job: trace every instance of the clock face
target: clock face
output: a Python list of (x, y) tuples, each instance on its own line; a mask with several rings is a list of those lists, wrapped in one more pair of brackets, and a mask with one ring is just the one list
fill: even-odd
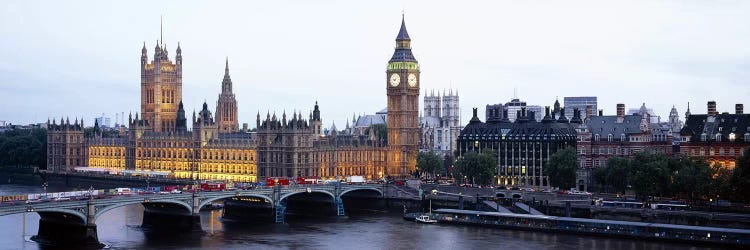
[(415, 74), (409, 74), (407, 79), (410, 87), (415, 87), (417, 84), (417, 78)]
[(394, 74), (391, 75), (390, 79), (390, 83), (393, 87), (397, 87), (400, 83), (400, 77), (399, 75), (394, 73)]

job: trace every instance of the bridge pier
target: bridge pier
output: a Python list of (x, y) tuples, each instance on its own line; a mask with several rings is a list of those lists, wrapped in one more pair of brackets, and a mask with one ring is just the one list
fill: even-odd
[[(142, 227), (146, 230), (156, 232), (178, 233), (187, 232), (195, 232), (202, 231), (200, 217), (198, 210), (188, 211), (184, 206), (171, 203), (150, 202), (142, 203), (144, 207)], [(193, 205), (194, 209), (197, 205)]]
[(66, 248), (69, 247), (74, 247), (78, 249), (95, 248), (97, 249), (103, 246), (98, 240), (97, 227), (95, 223), (95, 212), (94, 205), (90, 200), (87, 204), (87, 212), (86, 216), (87, 220), (85, 223), (80, 217), (58, 212), (38, 212), (40, 216), (38, 233), (30, 239), (43, 245)]

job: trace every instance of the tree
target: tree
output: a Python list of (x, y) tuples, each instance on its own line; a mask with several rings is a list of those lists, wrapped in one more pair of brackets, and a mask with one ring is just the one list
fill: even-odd
[(629, 159), (620, 157), (615, 157), (607, 160), (606, 165), (604, 168), (605, 175), (604, 179), (606, 184), (604, 184), (613, 190), (613, 191), (621, 193), (625, 193), (629, 187), (630, 183), (630, 177), (632, 170), (631, 163)]
[(0, 134), (0, 166), (29, 166), (46, 167), (47, 154), (46, 156), (47, 133), (45, 129), (33, 129), (31, 130), (10, 130)]
[(679, 169), (677, 169), (673, 179), (672, 191), (673, 191), (677, 194), (689, 199), (691, 202), (698, 198), (708, 195), (710, 186), (712, 182), (712, 169), (704, 160), (695, 158), (680, 158), (676, 160), (679, 164)]
[(665, 188), (671, 184), (669, 166), (667, 158), (664, 155), (650, 152), (641, 152), (636, 154), (632, 162), (631, 176), (631, 183), (636, 195), (644, 199), (651, 196), (658, 196), (664, 194)]
[(465, 181), (469, 182), (473, 182), (477, 184), (484, 185), (491, 183), (497, 170), (496, 157), (494, 153), (485, 151), (481, 153), (469, 152), (460, 157), (456, 163), (456, 171), (460, 177), (465, 177)]
[(746, 202), (750, 201), (750, 148), (746, 148), (741, 156), (737, 159), (736, 164), (731, 177), (732, 193), (735, 194), (735, 197), (740, 200)]
[(551, 155), (547, 165), (543, 171), (548, 175), (551, 185), (565, 189), (575, 187), (577, 165), (576, 162), (576, 153), (572, 146), (558, 151)]
[(713, 164), (711, 167), (713, 175), (710, 187), (710, 197), (722, 197), (726, 199), (732, 198), (736, 198), (734, 194), (737, 193), (733, 189), (732, 180), (733, 172), (729, 169), (718, 164)]
[(427, 152), (419, 152), (417, 156), (417, 167), (420, 172), (424, 173), (428, 173), (434, 176), (435, 173), (442, 171), (443, 166), (443, 162), (440, 156), (432, 151)]

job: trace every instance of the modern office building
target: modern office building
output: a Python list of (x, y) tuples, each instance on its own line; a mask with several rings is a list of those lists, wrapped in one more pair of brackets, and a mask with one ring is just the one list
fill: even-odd
[(565, 116), (569, 118), (573, 117), (573, 112), (575, 108), (582, 112), (589, 108), (594, 111), (596, 111), (598, 107), (598, 101), (596, 96), (589, 96), (587, 97), (564, 97), (563, 105), (566, 111)]

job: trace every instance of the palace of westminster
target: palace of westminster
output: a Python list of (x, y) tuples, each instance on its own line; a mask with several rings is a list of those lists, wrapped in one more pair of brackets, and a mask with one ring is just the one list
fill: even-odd
[[(127, 126), (120, 126), (117, 135), (107, 136), (96, 132), (99, 126), (95, 123), (93, 135), (85, 136), (83, 121), (73, 120), (48, 121), (47, 170), (63, 172), (83, 166), (118, 171), (143, 171), (166, 174), (179, 178), (254, 182), (267, 177), (312, 177), (327, 179), (358, 175), (371, 179), (408, 176), (416, 170), (417, 153), (422, 150), (460, 157), (469, 152), (491, 151), (498, 154), (496, 182), (503, 185), (548, 186), (549, 182), (544, 168), (554, 153), (563, 148), (576, 147), (578, 169), (575, 185), (583, 191), (592, 183), (592, 169), (604, 166), (611, 157), (633, 157), (636, 153), (649, 150), (664, 154), (704, 157), (711, 164), (733, 169), (737, 158), (750, 146), (750, 114), (745, 114), (743, 104), (735, 104), (735, 114), (717, 112), (715, 100), (707, 102), (707, 114), (692, 114), (689, 107), (682, 122), (674, 106), (670, 112), (668, 122), (662, 122), (644, 105), (634, 111), (626, 112), (624, 103), (617, 104), (617, 115), (604, 115), (600, 108), (597, 116), (595, 97), (576, 97), (562, 107), (556, 100), (552, 108), (525, 104), (516, 98), (505, 104), (487, 105), (485, 123), (479, 119), (477, 108), (467, 126), (461, 126), (458, 92), (424, 93), (424, 111), (419, 115), (420, 73), (419, 65), (411, 50), (411, 41), (402, 18), (394, 52), (386, 69), (387, 108), (375, 114), (356, 117), (342, 130), (323, 128), (320, 108), (316, 101), (312, 112), (306, 115), (295, 111), (290, 116), (268, 112), (263, 118), (258, 112), (254, 131), (238, 124), (238, 105), (234, 95), (227, 61), (215, 112), (211, 112), (207, 103), (188, 122), (182, 102), (182, 52), (178, 43), (174, 62), (170, 59), (165, 46), (158, 41), (151, 62), (144, 42), (141, 56), (141, 111), (128, 118)], [(576, 98), (587, 102), (574, 102)]]
[[(411, 51), (411, 42), (403, 19), (396, 40), (396, 47), (386, 69), (387, 113), (379, 117), (382, 125), (387, 124), (387, 136), (372, 126), (359, 129), (336, 130), (335, 125), (329, 130), (323, 129), (320, 109), (316, 101), (312, 113), (306, 115), (295, 111), (291, 115), (268, 113), (263, 118), (258, 112), (255, 131), (250, 131), (245, 123), (241, 130), (238, 121), (238, 105), (234, 95), (227, 61), (215, 112), (204, 102), (199, 113), (193, 113), (191, 121), (187, 119), (182, 100), (182, 50), (178, 44), (173, 62), (161, 40), (157, 42), (151, 62), (144, 42), (140, 62), (141, 78), (141, 111), (128, 117), (127, 127), (121, 126), (116, 136), (102, 136), (102, 132), (85, 138), (83, 121), (73, 120), (48, 121), (48, 169), (54, 171), (69, 171), (81, 166), (114, 170), (151, 171), (166, 172), (175, 177), (206, 180), (225, 180), (254, 182), (267, 177), (286, 177), (311, 176), (328, 179), (341, 176), (360, 175), (370, 179), (406, 176), (415, 170), (420, 130), (418, 107), (420, 84), (420, 72), (418, 63)], [(188, 122), (192, 123), (192, 129), (188, 130)]]

